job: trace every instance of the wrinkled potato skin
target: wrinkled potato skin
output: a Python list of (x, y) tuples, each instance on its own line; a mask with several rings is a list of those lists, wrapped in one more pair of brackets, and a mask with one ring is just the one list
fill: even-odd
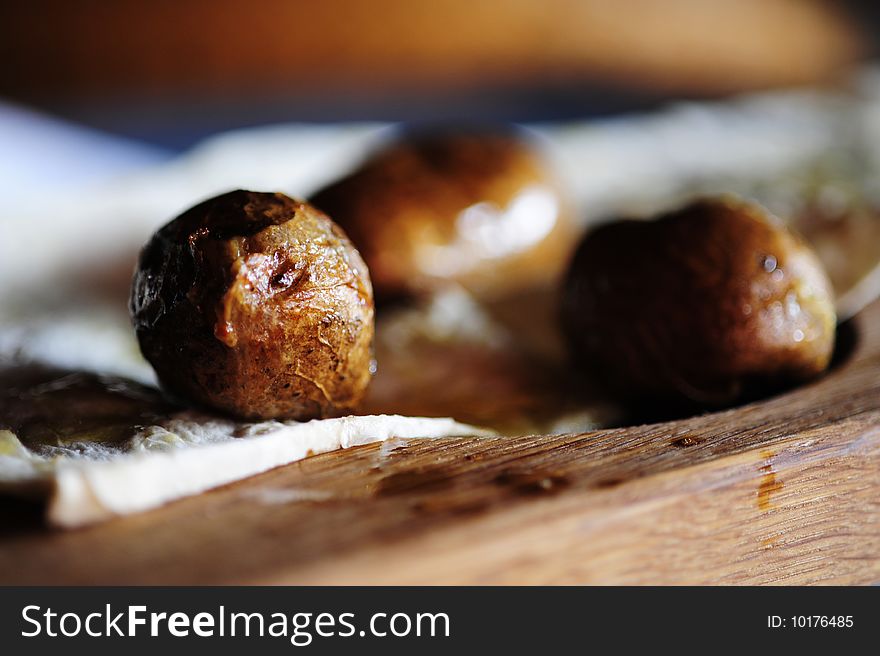
[[(401, 139), (373, 155), (358, 170), (314, 195), (310, 201), (335, 219), (347, 232), (368, 263), (376, 293), (381, 298), (407, 297), (431, 289), (449, 279), (460, 284), (479, 297), (494, 298), (548, 282), (558, 282), (571, 251), (575, 231), (556, 182), (544, 162), (529, 141), (507, 132), (439, 131)], [(556, 206), (546, 214), (553, 227), (523, 247), (500, 248), (492, 254), (474, 245), (473, 233), (464, 228), (460, 218), (465, 210), (481, 203), (509, 217), (510, 207), (527, 192), (540, 194)], [(431, 268), (431, 251), (444, 250), (457, 262), (448, 272)], [(494, 246), (505, 243), (499, 229), (489, 229), (487, 240)], [(508, 230), (518, 231), (508, 224)]]
[(760, 207), (728, 197), (698, 202), (654, 221), (623, 221), (606, 225), (587, 235), (576, 254), (565, 282), (562, 323), (575, 356), (624, 396), (710, 406), (725, 406), (750, 393), (813, 378), (828, 367), (834, 344), (836, 321), (830, 284), (817, 258), (803, 241), (779, 225)]
[(198, 204), (159, 230), (142, 251), (133, 282), (130, 309), (142, 352), (155, 369), (162, 386), (172, 394), (246, 419), (289, 418), (302, 420), (344, 413), (361, 401), (371, 377), (374, 310), (371, 285), (366, 265), (340, 228), (315, 208), (280, 194), (234, 191)]

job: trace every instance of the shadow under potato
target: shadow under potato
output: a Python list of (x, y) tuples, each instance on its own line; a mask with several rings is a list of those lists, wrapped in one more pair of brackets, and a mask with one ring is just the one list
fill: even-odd
[[(810, 382), (781, 381), (771, 385), (764, 380), (753, 380), (744, 383), (742, 395), (735, 401), (727, 404), (721, 404), (710, 407), (702, 404), (643, 398), (628, 399), (625, 403), (625, 420), (609, 427), (619, 428), (633, 425), (655, 423), (684, 419), (694, 416), (730, 409), (765, 400), (784, 394)], [(835, 344), (831, 361), (828, 368), (821, 376), (827, 375), (849, 360), (859, 343), (859, 333), (855, 321), (848, 320), (837, 325)]]
[(162, 395), (160, 391), (125, 378), (84, 371), (74, 371), (34, 364), (10, 365), (0, 369), (0, 429), (10, 429), (27, 448), (64, 447), (75, 442), (92, 441), (108, 443), (126, 440), (131, 437), (139, 426), (152, 424), (182, 409)]
[[(139, 427), (159, 422), (183, 409), (159, 390), (121, 377), (49, 367), (37, 364), (13, 364), (0, 368), (0, 429), (10, 429), (26, 447), (34, 449), (61, 447), (78, 442), (91, 440), (105, 443), (129, 439)], [(634, 399), (627, 404), (623, 419), (608, 423), (607, 428), (674, 420), (744, 405), (790, 391), (797, 385), (770, 386), (754, 384), (738, 403), (709, 408), (702, 406)], [(838, 325), (835, 349), (829, 373), (849, 360), (858, 345), (859, 337), (856, 321), (848, 321)]]

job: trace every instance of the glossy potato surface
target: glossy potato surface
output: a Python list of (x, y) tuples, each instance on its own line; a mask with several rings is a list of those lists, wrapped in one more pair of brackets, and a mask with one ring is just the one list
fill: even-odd
[(304, 419), (344, 414), (362, 399), (374, 369), (372, 346), (374, 327), (372, 290), (367, 267), (342, 230), (321, 211), (281, 194), (238, 190), (212, 198), (193, 207), (159, 230), (143, 249), (133, 281), (130, 310), (142, 352), (154, 368), (163, 387), (176, 396), (244, 418), (285, 418)]
[(310, 200), (342, 225), (369, 265), (377, 295), (384, 298), (406, 296), (434, 288), (445, 281), (456, 281), (478, 297), (491, 298), (558, 279), (573, 247), (574, 230), (554, 177), (531, 142), (510, 132), (450, 131), (419, 134), (402, 138), (374, 154), (353, 173), (315, 194)]

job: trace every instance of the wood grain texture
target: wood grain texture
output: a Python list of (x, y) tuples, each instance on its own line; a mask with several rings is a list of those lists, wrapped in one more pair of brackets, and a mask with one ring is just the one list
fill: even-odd
[(153, 511), (66, 534), (45, 529), (33, 509), (9, 505), (0, 510), (0, 583), (218, 584), (222, 583), (535, 584), (851, 584), (880, 582), (880, 304), (874, 304), (854, 321), (855, 344), (830, 373), (817, 382), (772, 399), (724, 412), (675, 421), (574, 435), (479, 439), (414, 440), (373, 445), (316, 457)]

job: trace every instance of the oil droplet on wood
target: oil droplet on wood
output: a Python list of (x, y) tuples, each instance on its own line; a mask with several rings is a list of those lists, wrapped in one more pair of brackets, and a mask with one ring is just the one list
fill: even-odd
[(680, 438), (676, 439), (671, 442), (671, 445), (677, 448), (686, 448), (697, 445), (701, 444), (705, 439), (700, 437), (687, 435)]
[(557, 472), (504, 470), (493, 480), (497, 485), (508, 487), (519, 494), (532, 495), (555, 494), (570, 485), (570, 481), (564, 474)]
[(420, 499), (412, 506), (413, 510), (418, 513), (431, 515), (438, 514), (463, 515), (473, 515), (485, 512), (490, 506), (490, 500), (483, 498), (464, 498), (460, 496), (440, 495)]
[(596, 482), (593, 486), (596, 489), (608, 489), (616, 487), (626, 482), (626, 478), (616, 477), (602, 479)]
[(759, 470), (762, 474), (757, 493), (757, 502), (759, 510), (766, 511), (771, 509), (775, 506), (771, 502), (771, 495), (780, 491), (783, 487), (783, 483), (776, 478), (776, 471), (773, 467), (771, 460), (777, 454), (770, 451), (766, 451), (761, 454), (764, 464), (759, 467)]
[(432, 492), (452, 487), (454, 483), (450, 469), (441, 467), (429, 467), (423, 466), (388, 474), (379, 481), (377, 493), (381, 495), (391, 495)]

